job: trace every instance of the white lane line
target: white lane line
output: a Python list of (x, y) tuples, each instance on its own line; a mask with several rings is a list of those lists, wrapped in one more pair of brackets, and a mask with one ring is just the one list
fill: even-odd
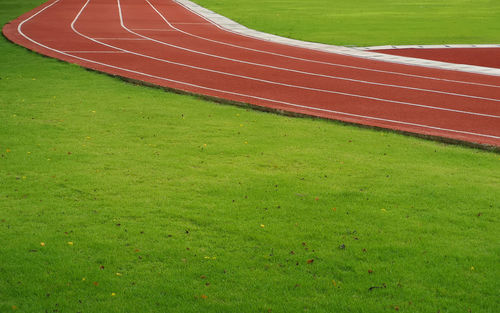
[[(336, 91), (326, 90), (315, 88), (283, 83), (236, 74), (224, 72), (177, 62), (167, 60), (151, 56), (128, 50), (102, 42), (94, 38), (85, 35), (76, 30), (72, 22), (72, 28), (74, 32), (87, 39), (102, 45), (138, 56), (165, 63), (207, 72), (249, 80), (275, 85), (317, 92), (340, 95), (350, 97), (358, 98), (387, 103), (393, 103), (429, 109), (453, 112), (456, 113), (494, 118), (500, 118), (500, 116), (495, 115), (445, 108), (437, 107), (401, 101), (392, 100), (354, 94)], [(123, 19), (120, 0), (117, 0), (118, 10), (121, 26), (126, 30), (138, 36), (146, 37), (129, 30), (123, 23)]]
[[(72, 58), (102, 66), (151, 78), (179, 84), (195, 88), (226, 94), (274, 103), (316, 111), (347, 116), (371, 120), (386, 122), (403, 125), (430, 129), (475, 136), (496, 139), (500, 139), (500, 137), (492, 135), (471, 132), (460, 130), (449, 129), (427, 125), (387, 119), (361, 115), (313, 107), (260, 97), (222, 90), (170, 79), (125, 68), (120, 67), (89, 59), (84, 58), (66, 53), (38, 42), (33, 39), (22, 32), (22, 26), (42, 12), (59, 2), (61, 0), (56, 0), (55, 2), (49, 5), (20, 23), (17, 29), (19, 34), (29, 41), (39, 46), (49, 50)], [(71, 25), (74, 29), (74, 24), (88, 4), (90, 0), (87, 1), (76, 16)]]
[[(443, 91), (398, 85), (381, 83), (356, 79), (308, 72), (258, 63), (225, 57), (219, 55), (201, 52), (200, 50), (195, 50), (179, 46), (136, 33), (125, 27), (124, 29), (138, 36), (158, 43), (164, 45), (190, 52), (230, 61), (239, 63), (285, 71), (331, 79), (341, 80), (364, 84), (374, 85), (388, 87), (405, 89), (418, 91), (462, 97), (490, 101), (500, 102), (500, 99), (477, 96)], [(201, 39), (207, 40), (206, 38), (189, 33), (179, 29), (172, 25), (164, 15), (159, 12), (155, 6), (151, 4), (150, 0), (145, 0), (152, 8), (163, 20), (166, 23), (172, 28), (184, 34)]]
[(103, 37), (105, 38), (96, 38), (94, 39), (103, 40), (113, 40), (128, 41), (128, 40), (137, 41), (137, 40), (140, 41), (145, 40), (147, 39), (139, 38), (109, 38)]
[(410, 49), (464, 49), (487, 48), (500, 48), (500, 44), (445, 44), (443, 45), (388, 45), (380, 46), (358, 47), (353, 47), (353, 49), (362, 50), (387, 50)]
[[(500, 85), (495, 85), (465, 81), (454, 80), (421, 75), (411, 74), (399, 72), (383, 70), (379, 70), (371, 68), (348, 65), (344, 64), (327, 62), (290, 56), (288, 55), (241, 46), (206, 38), (192, 34), (190, 35), (210, 41), (219, 43), (225, 45), (248, 50), (262, 53), (272, 55), (308, 62), (332, 66), (339, 67), (349, 68), (358, 70), (405, 76), (409, 77), (433, 80), (462, 84), (466, 84), (473, 85), (496, 88), (500, 88)], [(223, 27), (196, 11), (177, 0), (172, 0), (186, 9), (220, 29), (226, 32), (256, 40), (263, 40), (262, 38), (258, 38), (239, 32), (234, 31), (228, 28)], [(309, 49), (306, 47), (299, 47), (303, 49)], [(328, 52), (334, 54), (338, 54), (340, 53)], [(288, 45), (294, 47), (298, 46)]]
[(140, 31), (153, 31), (170, 32), (175, 32), (175, 30), (171, 29), (161, 29), (145, 28), (134, 28), (131, 30)]
[(210, 25), (210, 23), (206, 22), (205, 23), (201, 22), (190, 22), (192, 23), (186, 22), (173, 22), (173, 24), (180, 25)]
[(86, 53), (93, 54), (110, 53), (124, 53), (126, 52), (118, 51), (78, 51), (62, 50), (62, 52), (69, 53), (77, 53), (81, 54)]

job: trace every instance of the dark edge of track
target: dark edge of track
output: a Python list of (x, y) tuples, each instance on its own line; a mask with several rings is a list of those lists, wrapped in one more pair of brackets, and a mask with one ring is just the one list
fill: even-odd
[(454, 145), (482, 150), (491, 152), (500, 153), (500, 146), (488, 145), (440, 136), (430, 135), (375, 126), (343, 121), (341, 120), (316, 116), (284, 110), (271, 108), (252, 104), (244, 102), (230, 100), (213, 96), (204, 95), (186, 91), (170, 87), (167, 87), (119, 75), (108, 73), (85, 67), (81, 65), (45, 55), (33, 50), (18, 44), (11, 40), (4, 34), (3, 30), (6, 25), (11, 22), (2, 25), (2, 36), (9, 42), (14, 45), (22, 48), (30, 52), (42, 57), (56, 60), (63, 63), (75, 65), (88, 71), (106, 75), (133, 84), (157, 89), (161, 89), (167, 92), (171, 92), (176, 94), (192, 96), (204, 100), (220, 104), (236, 106), (244, 108), (249, 108), (258, 111), (286, 116), (290, 117), (316, 119), (327, 121), (342, 125), (354, 126), (358, 128), (367, 129), (404, 135), (446, 144)]

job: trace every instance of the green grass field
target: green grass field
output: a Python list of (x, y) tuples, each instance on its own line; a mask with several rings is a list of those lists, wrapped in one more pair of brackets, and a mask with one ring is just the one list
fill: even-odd
[(388, 0), (240, 0), (234, 6), (234, 1), (222, 0), (193, 0), (199, 4), (205, 6), (251, 28), (297, 39), (339, 45), (369, 46), (378, 45), (431, 44), (475, 44), (500, 43), (500, 0), (408, 0), (404, 1)]
[[(438, 143), (381, 131), (374, 131), (321, 120), (287, 117), (203, 101), (196, 98), (138, 86), (37, 55), (0, 39), (0, 312), (396, 312), (499, 312), (500, 154)], [(41, 0), (3, 0), (0, 4), (0, 23), (4, 23), (39, 4)]]

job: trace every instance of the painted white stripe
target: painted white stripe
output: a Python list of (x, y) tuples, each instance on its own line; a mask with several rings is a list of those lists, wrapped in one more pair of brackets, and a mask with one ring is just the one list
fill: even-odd
[[(449, 95), (483, 100), (500, 102), (500, 99), (489, 98), (464, 94), (448, 92), (436, 90), (412, 87), (400, 85), (388, 84), (350, 78), (328, 75), (314, 73), (296, 70), (246, 61), (225, 57), (219, 55), (201, 52), (200, 50), (195, 50), (175, 45), (136, 33), (127, 28), (122, 25), (126, 30), (136, 35), (160, 44), (179, 49), (190, 52), (235, 62), (251, 65), (279, 70), (320, 77), (339, 80), (349, 81), (357, 83), (390, 87), (426, 92), (432, 93)], [(166, 23), (173, 29), (189, 36), (221, 44), (221, 42), (196, 35), (190, 33), (179, 29), (172, 25), (168, 20), (149, 0), (145, 0), (162, 19)], [(237, 48), (241, 48), (239, 45)]]
[(500, 48), (500, 44), (447, 44), (443, 45), (388, 45), (380, 46), (358, 47), (351, 47), (355, 49), (371, 51), (372, 50), (384, 50), (395, 49), (393, 50), (402, 49), (452, 49), (475, 48)]
[(70, 53), (80, 53), (78, 54), (85, 53), (95, 54), (110, 53), (124, 53), (126, 52), (118, 51), (65, 51), (67, 50), (61, 52)]
[[(83, 61), (106, 67), (147, 77), (170, 82), (201, 89), (216, 92), (227, 94), (269, 102), (281, 104), (293, 107), (297, 107), (311, 110), (347, 116), (379, 121), (388, 122), (396, 124), (411, 126), (427, 129), (439, 130), (454, 133), (469, 135), (495, 139), (500, 139), (500, 137), (492, 135), (471, 132), (444, 128), (421, 124), (393, 120), (349, 113), (307, 106), (276, 100), (249, 95), (222, 90), (170, 79), (141, 72), (104, 63), (93, 60), (75, 56), (45, 45), (36, 41), (22, 32), (23, 25), (47, 9), (59, 2), (61, 0), (56, 0), (56, 1), (40, 10), (23, 21), (19, 24), (17, 29), (19, 34), (29, 41), (39, 46), (54, 52)], [(87, 0), (71, 24), (72, 28), (79, 17), (90, 1), (91, 0)]]
[(145, 28), (134, 28), (131, 30), (138, 31), (154, 31), (169, 32), (173, 32), (176, 30), (170, 29), (161, 29)]
[(211, 25), (210, 23), (194, 22), (175, 22), (172, 24), (181, 25)]
[(140, 40), (138, 41), (146, 40), (142, 38), (96, 38), (94, 39), (103, 40), (113, 40), (128, 41), (128, 40), (135, 41)]
[[(351, 48), (324, 44), (302, 41), (278, 36), (257, 31), (250, 29), (227, 18), (187, 0), (173, 0), (194, 13), (211, 22), (219, 28), (229, 32), (257, 39), (279, 43), (292, 46), (332, 53), (380, 61), (409, 65), (475, 73), (496, 76), (500, 76), (500, 69), (468, 65), (456, 64), (408, 57), (394, 56), (378, 53), (363, 51)], [(416, 75), (387, 71), (382, 71), (359, 67), (351, 67), (365, 70), (392, 73), (399, 75), (409, 76), (432, 79), (431, 77)], [(483, 85), (500, 88), (500, 86), (461, 81), (434, 78), (434, 79), (469, 84)], [(341, 64), (330, 64), (336, 66), (341, 66), (350, 67)]]

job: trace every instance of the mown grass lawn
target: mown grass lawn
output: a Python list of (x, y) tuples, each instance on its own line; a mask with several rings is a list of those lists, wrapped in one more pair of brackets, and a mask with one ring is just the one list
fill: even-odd
[[(498, 312), (499, 266), (500, 158), (498, 154), (411, 138), (389, 132), (367, 130), (322, 120), (291, 118), (223, 105), (134, 85), (31, 53), (0, 38), (0, 312), (433, 312)], [(0, 20), (2, 24), (42, 2), (36, 0), (8, 1), (0, 3)]]
[(435, 44), (485, 44), (500, 43), (500, 1), (492, 0), (404, 0), (306, 0), (238, 0), (238, 5), (234, 5), (234, 1), (224, 0), (193, 0), (199, 4), (205, 6), (251, 28), (296, 39), (339, 45), (372, 46), (376, 45)]

